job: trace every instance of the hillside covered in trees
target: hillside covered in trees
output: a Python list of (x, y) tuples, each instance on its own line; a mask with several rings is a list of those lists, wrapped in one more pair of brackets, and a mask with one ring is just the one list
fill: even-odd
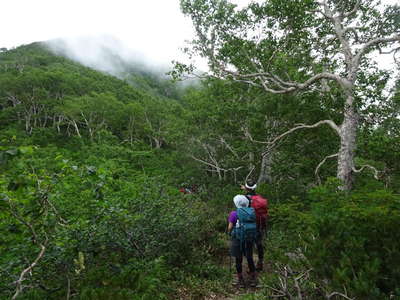
[[(371, 22), (368, 37), (357, 36), (357, 42), (368, 43), (354, 58), (351, 50), (340, 45), (353, 43), (356, 30), (329, 24), (351, 18), (358, 8), (366, 15), (375, 12), (362, 1), (355, 8), (323, 6), (321, 20), (306, 12), (317, 11), (314, 1), (298, 1), (285, 8), (282, 1), (271, 1), (238, 10), (227, 1), (181, 0), (182, 11), (192, 18), (198, 35), (191, 50), (208, 59), (210, 70), (197, 85), (184, 87), (128, 64), (121, 78), (89, 68), (53, 52), (43, 42), (0, 51), (0, 282), (0, 299), (232, 299), (351, 299), (400, 299), (400, 109), (400, 79), (388, 90), (387, 83), (392, 75), (361, 55), (380, 44), (398, 42), (398, 7), (387, 8), (385, 26)], [(269, 200), (268, 233), (266, 243), (265, 271), (258, 275), (259, 287), (238, 292), (231, 287), (232, 268), (228, 253), (227, 216), (233, 208), (232, 197), (241, 193), (239, 186), (248, 177), (258, 182), (257, 191)], [(266, 20), (271, 29), (253, 39), (245, 34)], [(173, 75), (177, 77), (192, 67), (177, 63)], [(323, 34), (329, 35), (333, 29), (341, 39), (324, 43)], [(372, 44), (375, 26), (378, 30), (379, 43)], [(312, 36), (319, 29), (320, 40)], [(191, 189), (191, 193), (181, 193), (183, 188)], [(340, 9), (347, 13), (334, 17)], [(284, 32), (274, 36), (272, 30)]]

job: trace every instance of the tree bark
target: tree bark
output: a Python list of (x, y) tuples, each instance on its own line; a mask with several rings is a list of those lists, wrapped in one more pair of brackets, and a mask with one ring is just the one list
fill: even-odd
[(265, 183), (272, 183), (271, 171), (272, 169), (272, 153), (268, 153), (262, 156), (261, 167), (259, 175), (257, 182), (258, 184)]
[(352, 189), (354, 178), (353, 174), (354, 164), (354, 159), (356, 147), (356, 140), (358, 124), (358, 115), (354, 107), (354, 99), (352, 95), (348, 95), (346, 101), (344, 114), (344, 118), (343, 122), (340, 127), (340, 146), (338, 156), (337, 178), (341, 180), (342, 184), (341, 189), (348, 191)]

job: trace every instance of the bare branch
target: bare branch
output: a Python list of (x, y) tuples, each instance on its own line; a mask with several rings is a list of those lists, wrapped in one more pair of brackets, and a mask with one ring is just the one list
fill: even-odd
[(23, 280), (24, 282), (25, 275), (29, 272), (37, 265), (38, 261), (42, 258), (44, 254), (46, 249), (45, 245), (47, 242), (47, 237), (46, 240), (44, 244), (39, 244), (39, 245), (41, 249), (35, 260), (26, 268), (22, 271), (18, 280), (13, 283), (15, 283), (17, 287), (16, 288), (15, 294), (13, 295), (12, 300), (16, 299), (21, 292), (23, 291), (24, 287), (22, 284)]
[(201, 159), (194, 157), (196, 156), (191, 155), (192, 158), (197, 161), (207, 165), (210, 166), (215, 169), (220, 170), (226, 171), (226, 169), (225, 169), (213, 164)]
[(245, 181), (247, 182), (248, 179), (253, 171), (254, 171), (255, 167), (256, 166), (253, 166), (249, 173), (247, 175)]
[(11, 201), (10, 199), (6, 199), (9, 205), (11, 214), (19, 221), (24, 225), (28, 227), (31, 232), (33, 241), (34, 243), (39, 245), (40, 249), (41, 249), (35, 260), (26, 268), (22, 271), (19, 277), (19, 279), (14, 282), (16, 285), (16, 289), (15, 293), (12, 298), (13, 300), (17, 298), (19, 294), (23, 291), (24, 287), (22, 284), (25, 278), (26, 274), (32, 270), (37, 264), (38, 262), (43, 256), (46, 249), (46, 245), (48, 240), (47, 235), (44, 243), (39, 242), (37, 234), (32, 224), (29, 223), (24, 219), (14, 210), (14, 206)]
[(381, 49), (382, 48), (378, 46), (379, 53), (382, 54), (390, 54), (395, 53), (399, 51), (400, 51), (400, 47), (391, 49), (390, 51), (384, 51)]
[[(249, 61), (253, 66), (256, 71), (257, 72), (262, 73), (259, 70), (259, 68), (254, 60), (252, 59), (247, 51), (243, 50), (244, 54), (247, 58)], [(260, 77), (255, 77), (260, 81), (261, 81), (262, 84), (265, 89), (264, 83), (264, 79), (263, 81), (262, 76), (258, 76)], [(273, 54), (270, 59), (271, 61), (272, 59), (274, 54)]]
[(270, 144), (274, 144), (279, 140), (289, 134), (299, 129), (308, 128), (315, 128), (321, 125), (325, 124), (329, 125), (340, 137), (340, 130), (339, 128), (334, 121), (330, 120), (322, 120), (312, 125), (309, 125), (301, 124), (289, 130), (275, 138), (273, 141), (269, 142)]
[(339, 296), (349, 300), (354, 300), (354, 298), (351, 298), (346, 295), (342, 293), (336, 292), (332, 292), (331, 294), (327, 294), (326, 297), (327, 300), (329, 300), (333, 297), (335, 296)]
[[(336, 80), (341, 86), (343, 83), (343, 79), (339, 75), (327, 72), (319, 73), (311, 77), (303, 83), (294, 82), (290, 81), (286, 81), (275, 75), (273, 75), (267, 72), (260, 72), (245, 74), (240, 74), (240, 73), (227, 70), (223, 70), (224, 73), (228, 74), (233, 77), (232, 79), (238, 82), (242, 82), (250, 84), (254, 86), (261, 86), (254, 81), (250, 78), (260, 79), (260, 81), (262, 77), (262, 85), (265, 91), (270, 92), (274, 94), (283, 94), (306, 89), (318, 81), (322, 79)], [(270, 87), (271, 84), (276, 86), (277, 88)]]
[(360, 173), (366, 168), (368, 168), (372, 170), (373, 172), (374, 170), (374, 178), (378, 180), (379, 178), (379, 171), (374, 167), (370, 165), (366, 164), (366, 165), (361, 166), (361, 168), (357, 170), (354, 166), (352, 170), (356, 173)]
[[(263, 87), (265, 90), (266, 86), (265, 88), (264, 84), (261, 84), (261, 85), (256, 83), (256, 82), (249, 80), (242, 80), (233, 78), (233, 79), (235, 82), (244, 83), (252, 86), (259, 87)], [(263, 81), (261, 82), (263, 83)]]
[(242, 131), (244, 132), (245, 137), (249, 139), (252, 142), (262, 144), (268, 144), (266, 145), (270, 144), (270, 143), (266, 141), (262, 141), (254, 140), (248, 128), (249, 127), (242, 127)]
[(239, 159), (239, 157), (237, 153), (232, 147), (232, 145), (231, 147), (221, 135), (219, 141), (226, 146), (235, 157), (235, 158)]
[(376, 38), (371, 40), (364, 44), (360, 50), (357, 53), (354, 59), (356, 64), (358, 65), (362, 56), (372, 47), (378, 45), (382, 43), (399, 42), (400, 42), (400, 34), (398, 33), (390, 37), (385, 38), (383, 37)]
[[(220, 167), (217, 165), (195, 157), (196, 156), (191, 155), (192, 158), (197, 161), (207, 165), (211, 167), (215, 170), (220, 171), (226, 171), (224, 172), (232, 171), (236, 171), (244, 167), (242, 167), (242, 166), (234, 168), (228, 168), (228, 169)], [(209, 170), (212, 171), (214, 170)]]
[(299, 279), (298, 281), (297, 278), (294, 278), (294, 284), (297, 291), (297, 296), (298, 300), (302, 300), (303, 299), (302, 295), (302, 291), (299, 283)]
[[(10, 198), (5, 198), (9, 206), (9, 210), (12, 215), (21, 223), (26, 226), (30, 230), (32, 237), (32, 241), (40, 247), (40, 251), (32, 263), (21, 272), (19, 278), (13, 283), (16, 285), (16, 289), (12, 299), (16, 299), (26, 286), (23, 285), (23, 281), (25, 280), (25, 276), (29, 273), (31, 273), (32, 269), (36, 266), (42, 257), (43, 257), (46, 250), (46, 246), (48, 242), (48, 237), (45, 231), (44, 234), (45, 237), (43, 242), (39, 241), (39, 238), (33, 225), (27, 221), (19, 214)], [(49, 205), (53, 210), (62, 222), (66, 222), (60, 216), (54, 205), (51, 204), (46, 195), (43, 200)], [(38, 190), (41, 190), (40, 185), (40, 180), (38, 180)]]
[(320, 167), (325, 163), (327, 159), (335, 157), (339, 156), (338, 155), (338, 153), (336, 153), (325, 157), (318, 165), (315, 170), (315, 175), (317, 178), (318, 183), (321, 184), (321, 182), (320, 178), (318, 174)]
[(286, 297), (286, 294), (282, 292), (282, 291), (268, 285), (265, 285), (265, 287), (272, 290), (277, 293), (278, 293), (280, 294), (271, 295), (271, 297), (276, 298)]
[[(308, 279), (312, 269), (304, 270), (300, 275), (296, 276), (297, 271), (295, 273), (289, 265), (282, 265), (276, 264), (277, 271), (278, 275), (279, 284), (275, 286), (271, 286), (265, 285), (265, 287), (274, 293), (270, 296), (273, 298), (283, 298), (291, 300), (299, 300), (304, 299), (304, 282)], [(346, 288), (343, 293), (339, 292), (324, 292), (324, 299), (330, 300), (334, 297), (341, 297), (348, 300), (354, 300), (354, 298), (350, 298), (347, 294)], [(291, 292), (297, 293), (294, 296)], [(324, 290), (324, 287), (319, 286)]]

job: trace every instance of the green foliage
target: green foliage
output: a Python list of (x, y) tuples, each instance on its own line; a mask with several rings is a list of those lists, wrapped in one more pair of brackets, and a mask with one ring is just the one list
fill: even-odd
[(78, 299), (108, 299), (112, 298), (121, 299), (154, 299), (154, 294), (160, 299), (167, 299), (167, 293), (170, 292), (167, 284), (171, 277), (170, 273), (162, 258), (149, 263), (143, 263), (132, 261), (123, 266), (119, 265), (113, 265), (97, 266), (92, 270), (87, 272), (80, 282), (83, 288), (81, 293)]
[[(12, 216), (17, 215), (37, 231), (37, 239), (46, 244), (45, 255), (29, 280), (33, 283), (38, 282), (49, 290), (57, 289), (62, 282), (69, 279), (72, 290), (79, 290), (81, 299), (105, 299), (113, 294), (124, 299), (133, 295), (140, 295), (146, 299), (157, 291), (161, 297), (169, 292), (167, 280), (173, 280), (172, 270), (196, 263), (195, 255), (201, 257), (206, 249), (203, 243), (212, 237), (204, 205), (195, 198), (187, 199), (180, 195), (177, 188), (167, 185), (162, 177), (150, 177), (131, 168), (129, 156), (134, 159), (140, 158), (140, 153), (132, 151), (118, 154), (117, 146), (100, 149), (85, 147), (87, 152), (98, 155), (77, 156), (76, 160), (65, 158), (74, 156), (57, 148), (23, 147), (2, 150), (5, 156), (11, 156), (2, 165), (8, 168), (8, 175), (2, 177), (1, 188), (7, 210), (2, 215), (1, 228), (6, 234), (2, 235), (1, 252), (7, 254), (0, 259), (2, 267), (2, 289), (9, 288), (12, 280), (20, 271), (24, 264), (23, 257), (34, 257), (38, 246), (29, 242), (31, 235), (29, 228)], [(46, 293), (47, 298), (57, 298), (56, 294)], [(208, 275), (215, 271), (201, 271)], [(132, 276), (133, 282), (125, 279)], [(63, 284), (62, 293), (67, 293)], [(165, 286), (165, 292), (158, 285)], [(13, 274), (11, 278), (5, 274)]]
[[(255, 166), (251, 176), (257, 180), (266, 143), (299, 122), (314, 123), (321, 119), (340, 121), (342, 100), (333, 86), (335, 98), (312, 92), (296, 96), (269, 95), (268, 99), (259, 89), (227, 81), (210, 79), (183, 92), (178, 99), (167, 98), (178, 93), (170, 83), (155, 80), (148, 74), (135, 73), (126, 83), (49, 53), (39, 43), (0, 52), (0, 273), (0, 298), (11, 298), (16, 290), (15, 280), (36, 259), (43, 245), (46, 250), (35, 267), (24, 278), (20, 299), (59, 299), (68, 297), (79, 299), (169, 299), (176, 295), (183, 299), (205, 298), (211, 292), (226, 293), (231, 278), (226, 266), (227, 254), (226, 217), (233, 208), (232, 197), (243, 192), (238, 186)], [(258, 185), (258, 192), (269, 198), (270, 210), (267, 256), (269, 272), (262, 281), (265, 285), (278, 287), (282, 268), (288, 264), (295, 275), (313, 269), (301, 285), (309, 299), (321, 299), (322, 291), (343, 291), (344, 285), (350, 295), (362, 299), (388, 297), (391, 293), (397, 296), (396, 285), (399, 280), (399, 251), (397, 225), (399, 218), (399, 197), (384, 188), (398, 192), (399, 162), (398, 132), (400, 127), (396, 113), (398, 95), (396, 91), (385, 111), (368, 111), (378, 117), (379, 125), (364, 122), (358, 149), (357, 168), (368, 164), (381, 170), (377, 181), (370, 170), (359, 175), (355, 192), (348, 194), (338, 191), (339, 181), (330, 177), (336, 174), (335, 161), (327, 161), (319, 174), (326, 184), (318, 185), (314, 173), (316, 166), (324, 157), (337, 151), (337, 140), (327, 128), (293, 132), (290, 139), (283, 139), (272, 155), (269, 178)], [(258, 45), (241, 43), (240, 39), (220, 40), (221, 53), (231, 57), (235, 66), (249, 68), (237, 46), (266, 58), (271, 47), (279, 47), (279, 41), (263, 41)], [(235, 11), (235, 18), (228, 17), (228, 32), (263, 14), (265, 6), (251, 4), (252, 15), (248, 16), (227, 2), (197, 1), (206, 19), (209, 5), (221, 5), (213, 13), (219, 18)], [(281, 27), (300, 26), (310, 2), (286, 4), (272, 0), (270, 11), (282, 20)], [(276, 53), (278, 65), (298, 66), (298, 59), (288, 53)], [(181, 194), (178, 189), (183, 185), (196, 185), (194, 194)], [(272, 291), (266, 288), (247, 298), (270, 297)], [(283, 7), (297, 16), (293, 20), (278, 10)], [(289, 282), (295, 290), (293, 278)]]
[(356, 298), (378, 299), (389, 295), (394, 292), (400, 277), (400, 270), (393, 266), (398, 265), (400, 260), (398, 222), (400, 215), (400, 197), (384, 190), (372, 192), (358, 192), (348, 196), (329, 193), (318, 194), (324, 198), (314, 204), (312, 212), (315, 219), (312, 228), (314, 234), (307, 239), (307, 246), (305, 254), (316, 273), (317, 277), (324, 278), (330, 282), (331, 287), (339, 289), (344, 285)]
[(398, 222), (400, 218), (400, 197), (386, 190), (361, 190), (351, 193), (345, 193), (338, 190), (340, 183), (334, 177), (324, 185), (311, 190), (306, 200), (293, 199), (280, 203), (270, 202), (270, 220), (273, 226), (269, 229), (267, 259), (270, 265), (268, 274), (260, 279), (266, 287), (253, 296), (244, 297), (244, 299), (256, 299), (261, 296), (270, 297), (281, 289), (281, 280), (287, 282), (288, 290), (295, 295), (299, 290), (306, 299), (322, 299), (325, 295), (335, 292), (346, 293), (350, 297), (358, 299), (385, 299), (391, 296), (399, 297), (397, 286), (400, 274), (400, 269), (396, 267), (400, 261)]

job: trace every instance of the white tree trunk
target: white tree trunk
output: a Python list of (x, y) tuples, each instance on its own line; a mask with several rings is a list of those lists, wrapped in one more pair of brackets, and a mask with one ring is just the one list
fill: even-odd
[(257, 182), (258, 184), (263, 183), (272, 183), (271, 171), (272, 169), (272, 153), (268, 153), (262, 156), (262, 158), (260, 171), (259, 176)]
[(73, 120), (72, 121), (73, 125), (78, 136), (79, 137), (81, 138), (81, 135), (78, 127), (76, 122)]
[(340, 147), (338, 155), (338, 159), (337, 178), (341, 180), (342, 184), (343, 184), (341, 188), (344, 190), (351, 190), (354, 180), (353, 175), (354, 163), (354, 159), (356, 147), (356, 139), (358, 124), (358, 115), (355, 110), (353, 102), (354, 98), (348, 94), (347, 99), (345, 106), (344, 119), (342, 124), (340, 127)]

